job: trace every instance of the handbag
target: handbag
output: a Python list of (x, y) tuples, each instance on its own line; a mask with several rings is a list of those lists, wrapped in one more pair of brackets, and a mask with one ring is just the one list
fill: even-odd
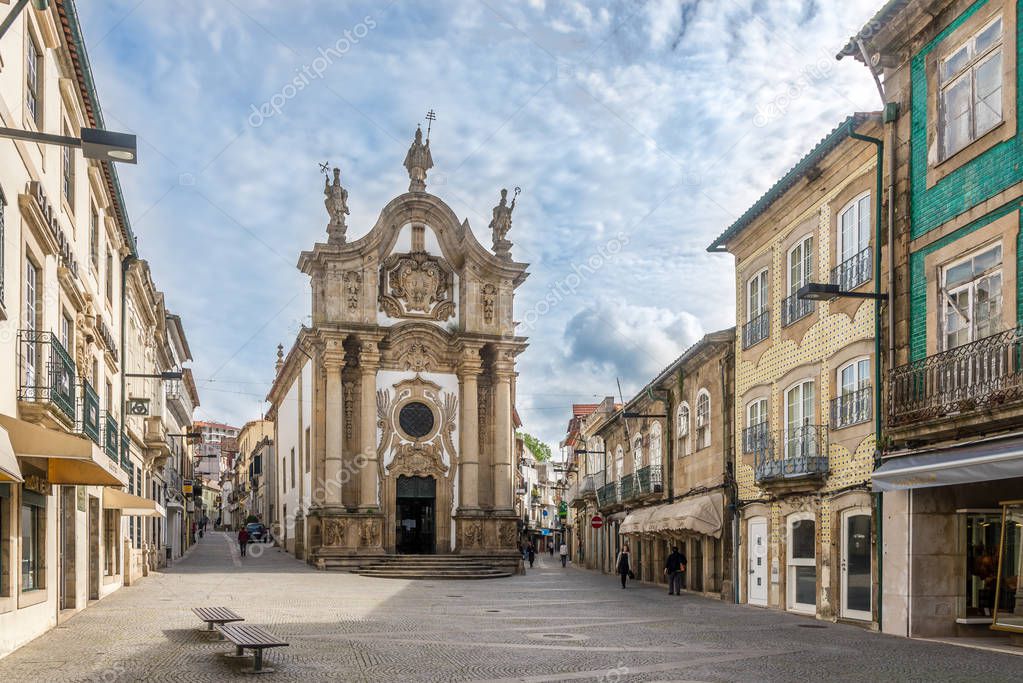
[(628, 573), (629, 578), (633, 580), (636, 578), (634, 572), (630, 569)]

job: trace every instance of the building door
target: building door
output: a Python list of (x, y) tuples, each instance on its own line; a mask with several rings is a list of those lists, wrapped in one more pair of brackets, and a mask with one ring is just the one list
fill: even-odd
[(396, 552), (406, 554), (435, 554), (435, 514), (436, 480), (431, 477), (411, 477), (401, 476), (396, 483)]
[(762, 518), (755, 518), (748, 521), (748, 542), (747, 546), (748, 576), (747, 603), (752, 605), (767, 606), (768, 585), (767, 566), (767, 556), (768, 552), (767, 539), (767, 521)]
[(872, 604), (872, 561), (870, 527), (871, 516), (863, 510), (852, 510), (844, 513), (842, 525), (841, 574), (842, 617), (870, 621)]
[(100, 560), (99, 556), (100, 546), (100, 502), (97, 497), (89, 496), (89, 518), (88, 522), (89, 528), (88, 534), (89, 578), (88, 591), (90, 600), (98, 600), (100, 591)]
[(689, 580), (687, 589), (697, 591), (703, 591), (704, 587), (703, 566), (704, 562), (703, 551), (703, 536), (693, 537), (691, 544), (691, 552), (688, 558), (688, 568)]
[(60, 521), (59, 528), (60, 539), (59, 546), (61, 550), (59, 561), (60, 571), (60, 593), (59, 597), (60, 609), (73, 609), (77, 607), (76, 592), (76, 507), (77, 490), (75, 486), (61, 486), (59, 499), (60, 505), (59, 517)]

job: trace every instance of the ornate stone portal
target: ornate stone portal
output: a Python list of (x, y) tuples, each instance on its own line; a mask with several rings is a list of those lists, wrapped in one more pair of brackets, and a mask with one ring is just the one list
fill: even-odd
[[(346, 239), (349, 191), (341, 186), (339, 171), (323, 190), (330, 220), (327, 240), (302, 253), (298, 267), (311, 278), (312, 325), (303, 329), (279, 370), (269, 397), (271, 418), (277, 421), (278, 453), (310, 458), (308, 486), (286, 475), (280, 515), (304, 514), (303, 546), (310, 562), (325, 568), (355, 567), (369, 556), (393, 553), (474, 553), (514, 556), (518, 524), (513, 505), (513, 413), (516, 356), (526, 348), (526, 339), (515, 336), (512, 312), (514, 290), (526, 279), (526, 264), (512, 261), (508, 237), (515, 200), (502, 196), (491, 225), (495, 252), (482, 247), (467, 221), (460, 221), (442, 200), (426, 191), (426, 172), (434, 165), (428, 142), (419, 130), (405, 160), (411, 183), (410, 191), (391, 200), (368, 233), (353, 242)], [(288, 407), (307, 400), (311, 411)]]

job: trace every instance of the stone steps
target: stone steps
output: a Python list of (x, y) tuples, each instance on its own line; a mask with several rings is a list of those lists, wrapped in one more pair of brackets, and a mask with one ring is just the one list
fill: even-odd
[(451, 555), (387, 555), (366, 560), (351, 571), (360, 575), (381, 578), (455, 580), (501, 578), (514, 575), (516, 568), (501, 559), (492, 559)]

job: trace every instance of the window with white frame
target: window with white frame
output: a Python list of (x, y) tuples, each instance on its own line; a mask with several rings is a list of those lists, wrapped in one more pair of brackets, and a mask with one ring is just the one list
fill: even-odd
[(1003, 51), (1003, 22), (1000, 16), (991, 21), (941, 61), (939, 65), (939, 113), (941, 158), (946, 159), (992, 129), (1002, 121)]
[(32, 32), (28, 30), (26, 44), (26, 106), (30, 118), (37, 128), (41, 128), (43, 123), (42, 104), (42, 84), (43, 64), (42, 53)]
[(943, 268), (941, 274), (942, 322), (942, 336), (943, 350), (949, 350), (996, 333), (1001, 330), (1002, 289), (1002, 248), (1000, 243), (978, 251)]
[(650, 465), (660, 465), (662, 456), (662, 430), (659, 422), (654, 422), (651, 426), (649, 431), (648, 458)]
[(811, 613), (815, 612), (817, 587), (815, 521), (812, 513), (797, 513), (789, 516), (787, 523), (787, 578), (788, 608), (793, 611), (807, 612)]
[(747, 312), (746, 321), (749, 322), (757, 318), (767, 310), (768, 302), (768, 269), (764, 268), (747, 281)]
[(803, 286), (809, 282), (812, 272), (812, 236), (806, 236), (795, 245), (788, 253), (788, 295), (793, 295)]
[(841, 366), (836, 373), (837, 387), (836, 398), (832, 415), (832, 422), (834, 427), (839, 428), (864, 422), (870, 419), (873, 396), (871, 387), (870, 358), (862, 357), (849, 362)]
[(690, 429), (690, 408), (687, 402), (682, 402), (677, 409), (677, 427), (676, 432), (679, 443), (678, 454), (682, 456), (690, 454), (691, 450)]
[(5, 216), (6, 198), (1, 188), (0, 191), (0, 307), (3, 307), (4, 297), (4, 261), (5, 223)]
[(98, 272), (99, 266), (99, 246), (100, 232), (99, 228), (100, 224), (98, 208), (92, 203), (90, 213), (90, 234), (89, 241), (90, 259), (93, 269)]
[(869, 192), (865, 192), (846, 205), (839, 214), (838, 224), (839, 228), (839, 264), (836, 269), (834, 281), (844, 290), (851, 290), (868, 281), (872, 275), (872, 261), (870, 251), (870, 212), (871, 198)]
[(768, 403), (766, 398), (759, 398), (749, 402), (746, 407), (746, 425), (743, 435), (743, 449), (745, 453), (751, 453), (756, 451), (759, 445), (766, 443), (768, 418)]
[(786, 444), (786, 458), (793, 458), (803, 456), (812, 456), (817, 454), (817, 434), (813, 424), (814, 418), (814, 382), (810, 380), (803, 380), (790, 387), (785, 393), (785, 415), (784, 436)]
[(622, 476), (624, 468), (624, 448), (620, 444), (616, 447), (615, 454), (615, 472), (614, 474), (616, 479), (620, 479)]
[(643, 467), (643, 455), (642, 436), (638, 434), (634, 437), (632, 446), (633, 464), (633, 471), (634, 473)]
[(705, 389), (701, 389), (697, 397), (696, 420), (696, 448), (699, 449), (710, 446), (711, 439), (710, 428), (710, 397), (709, 392)]
[(26, 398), (34, 399), (39, 359), (39, 352), (38, 341), (36, 332), (39, 328), (40, 309), (39, 302), (39, 278), (40, 270), (30, 257), (26, 257), (23, 288), (23, 327), (26, 341), (24, 345), (23, 365), (24, 371), (23, 383), (26, 388)]
[[(61, 163), (62, 193), (71, 211), (74, 212), (75, 187), (75, 159), (74, 148), (67, 146), (62, 146), (61, 151)], [(70, 126), (65, 122), (63, 126), (64, 135), (67, 137), (75, 137), (71, 131)]]

